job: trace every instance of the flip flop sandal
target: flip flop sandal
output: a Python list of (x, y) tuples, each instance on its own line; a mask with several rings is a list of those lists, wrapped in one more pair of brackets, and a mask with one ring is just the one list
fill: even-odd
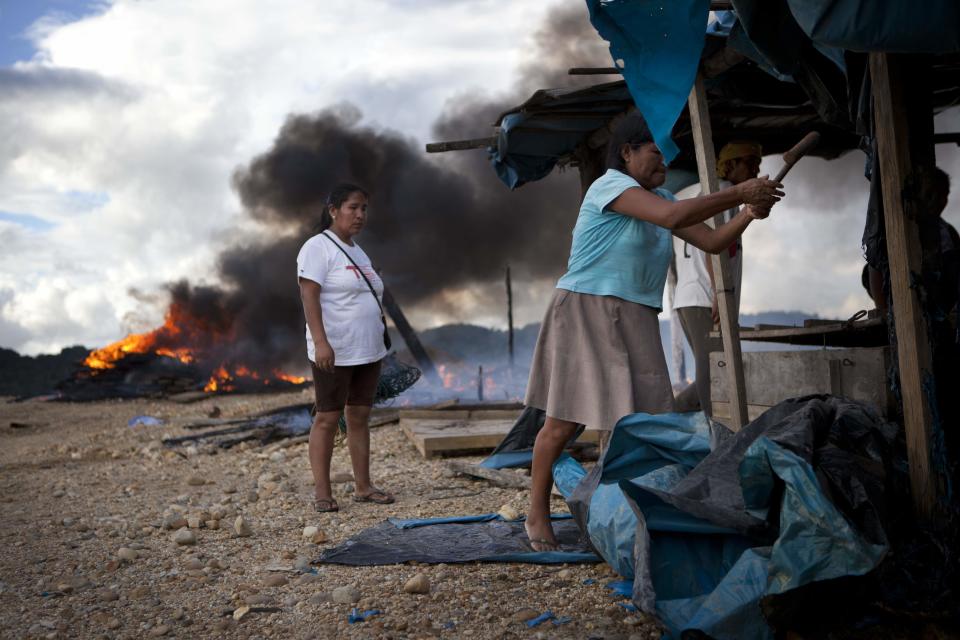
[(363, 496), (359, 495), (353, 495), (353, 501), (364, 503), (387, 504), (391, 504), (395, 502), (395, 498), (391, 495), (381, 490), (375, 490)]
[(316, 511), (321, 513), (330, 512), (339, 512), (339, 506), (335, 499), (316, 499), (314, 503)]

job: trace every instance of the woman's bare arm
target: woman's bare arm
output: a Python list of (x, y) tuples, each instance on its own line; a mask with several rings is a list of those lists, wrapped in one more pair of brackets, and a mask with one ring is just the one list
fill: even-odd
[(732, 244), (744, 231), (753, 220), (765, 216), (754, 213), (750, 207), (744, 207), (728, 222), (715, 229), (713, 229), (703, 222), (692, 226), (674, 230), (673, 234), (707, 253), (718, 254)]
[(746, 181), (709, 195), (678, 201), (670, 201), (642, 188), (632, 188), (625, 191), (608, 206), (613, 211), (652, 223), (673, 230), (687, 228), (702, 222), (726, 210), (745, 203), (768, 209), (783, 196), (781, 184), (763, 177)]
[(315, 352), (315, 363), (321, 371), (333, 372), (335, 357), (326, 335), (322, 319), (322, 311), (319, 299), (321, 290), (321, 285), (314, 281), (302, 277), (298, 278), (302, 304), (306, 321), (314, 342)]

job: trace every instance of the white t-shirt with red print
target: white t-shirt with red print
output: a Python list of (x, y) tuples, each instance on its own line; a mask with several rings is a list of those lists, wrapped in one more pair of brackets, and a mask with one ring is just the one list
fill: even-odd
[[(297, 257), (297, 277), (314, 281), (321, 286), (320, 299), (323, 323), (328, 341), (335, 353), (335, 366), (359, 365), (378, 361), (388, 354), (383, 341), (384, 326), (378, 304), (358, 269), (365, 275), (381, 300), (383, 293), (383, 282), (373, 268), (370, 259), (356, 243), (352, 246), (343, 243), (332, 231), (312, 237), (305, 242)], [(315, 363), (315, 349), (309, 326), (306, 326), (307, 357)], [(352, 264), (333, 242), (349, 254), (357, 266)]]

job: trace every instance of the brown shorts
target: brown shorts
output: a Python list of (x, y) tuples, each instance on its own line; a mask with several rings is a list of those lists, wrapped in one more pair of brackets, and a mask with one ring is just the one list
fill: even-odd
[(342, 411), (346, 405), (357, 406), (372, 406), (377, 388), (381, 366), (381, 360), (368, 364), (345, 366), (336, 366), (334, 372), (330, 373), (319, 370), (315, 363), (311, 362), (315, 391), (315, 411), (319, 412)]

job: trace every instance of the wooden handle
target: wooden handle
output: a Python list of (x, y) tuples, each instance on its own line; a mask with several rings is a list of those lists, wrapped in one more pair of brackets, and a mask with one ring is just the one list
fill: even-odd
[(780, 183), (786, 175), (798, 160), (815, 148), (820, 140), (820, 134), (815, 131), (808, 134), (792, 148), (783, 154), (784, 166), (774, 179)]

